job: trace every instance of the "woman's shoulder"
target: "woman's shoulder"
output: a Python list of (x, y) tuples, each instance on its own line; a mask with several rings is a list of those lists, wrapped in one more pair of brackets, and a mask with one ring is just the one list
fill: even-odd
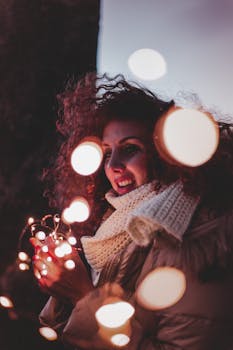
[(232, 233), (233, 223), (233, 211), (231, 210), (221, 215), (217, 215), (211, 212), (204, 211), (195, 215), (189, 227), (184, 234), (182, 242), (171, 241), (169, 237), (166, 233), (160, 235), (158, 239), (160, 248), (156, 261), (156, 266), (163, 266), (168, 265), (180, 268), (185, 271), (189, 271), (202, 279), (217, 278), (233, 272), (233, 237)]
[(223, 213), (218, 213), (205, 207), (201, 207), (196, 210), (189, 227), (184, 236), (184, 240), (193, 240), (200, 238), (201, 236), (205, 236), (212, 235), (214, 231), (218, 231), (222, 235), (229, 233), (233, 227), (233, 208), (228, 210)]
[(205, 216), (205, 220), (198, 222), (200, 223), (194, 221), (193, 224), (184, 236), (182, 247), (182, 255), (187, 257), (187, 262), (191, 267), (192, 270), (196, 272), (205, 279), (209, 277), (224, 275), (232, 272), (233, 268), (233, 237), (232, 233), (233, 223), (233, 211), (230, 210), (222, 215), (216, 215), (212, 213), (206, 213), (203, 218), (203, 220)]

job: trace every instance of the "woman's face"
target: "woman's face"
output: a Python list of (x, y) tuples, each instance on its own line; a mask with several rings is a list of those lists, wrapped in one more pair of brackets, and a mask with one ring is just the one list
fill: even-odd
[(149, 155), (149, 149), (148, 145), (150, 138), (146, 129), (142, 124), (136, 121), (123, 121), (113, 120), (107, 124), (104, 130), (102, 143), (105, 163), (104, 163), (106, 175), (116, 193), (119, 195), (123, 195), (148, 182), (151, 180), (151, 163)]

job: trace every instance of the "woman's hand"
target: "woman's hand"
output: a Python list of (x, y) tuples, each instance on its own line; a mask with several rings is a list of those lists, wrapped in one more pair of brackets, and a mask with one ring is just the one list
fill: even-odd
[[(53, 296), (70, 302), (74, 304), (89, 292), (94, 289), (93, 285), (86, 268), (77, 251), (73, 246), (71, 254), (66, 254), (64, 258), (60, 258), (56, 256), (55, 251), (57, 247), (55, 240), (51, 237), (47, 237), (45, 242), (43, 244), (37, 239), (33, 237), (29, 240), (34, 247), (35, 253), (33, 260), (34, 273), (42, 290)], [(75, 267), (72, 269), (67, 269), (64, 264), (66, 260), (71, 260), (75, 263)], [(46, 246), (46, 249), (42, 248)]]

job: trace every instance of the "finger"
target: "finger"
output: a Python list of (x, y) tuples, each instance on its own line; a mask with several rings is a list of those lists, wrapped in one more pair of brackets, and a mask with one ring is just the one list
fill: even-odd
[(31, 243), (34, 248), (39, 247), (43, 246), (42, 245), (40, 241), (35, 237), (31, 237), (30, 239), (29, 237), (29, 242)]
[(35, 268), (39, 270), (40, 271), (47, 268), (47, 266), (45, 262), (44, 261), (40, 259), (36, 259), (33, 263), (34, 267)]

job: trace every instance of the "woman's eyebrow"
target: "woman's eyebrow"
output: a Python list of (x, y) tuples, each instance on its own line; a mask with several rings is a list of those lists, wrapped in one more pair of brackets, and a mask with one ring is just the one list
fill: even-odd
[(124, 142), (129, 140), (130, 139), (135, 139), (141, 142), (143, 141), (142, 138), (135, 136), (128, 136), (124, 138), (119, 141), (119, 143), (124, 143)]
[[(128, 136), (124, 138), (119, 141), (119, 144), (121, 144), (129, 140), (133, 140), (134, 139), (138, 141), (143, 142), (142, 138), (135, 136)], [(106, 142), (102, 142), (102, 146), (105, 146), (106, 147), (110, 145)]]

